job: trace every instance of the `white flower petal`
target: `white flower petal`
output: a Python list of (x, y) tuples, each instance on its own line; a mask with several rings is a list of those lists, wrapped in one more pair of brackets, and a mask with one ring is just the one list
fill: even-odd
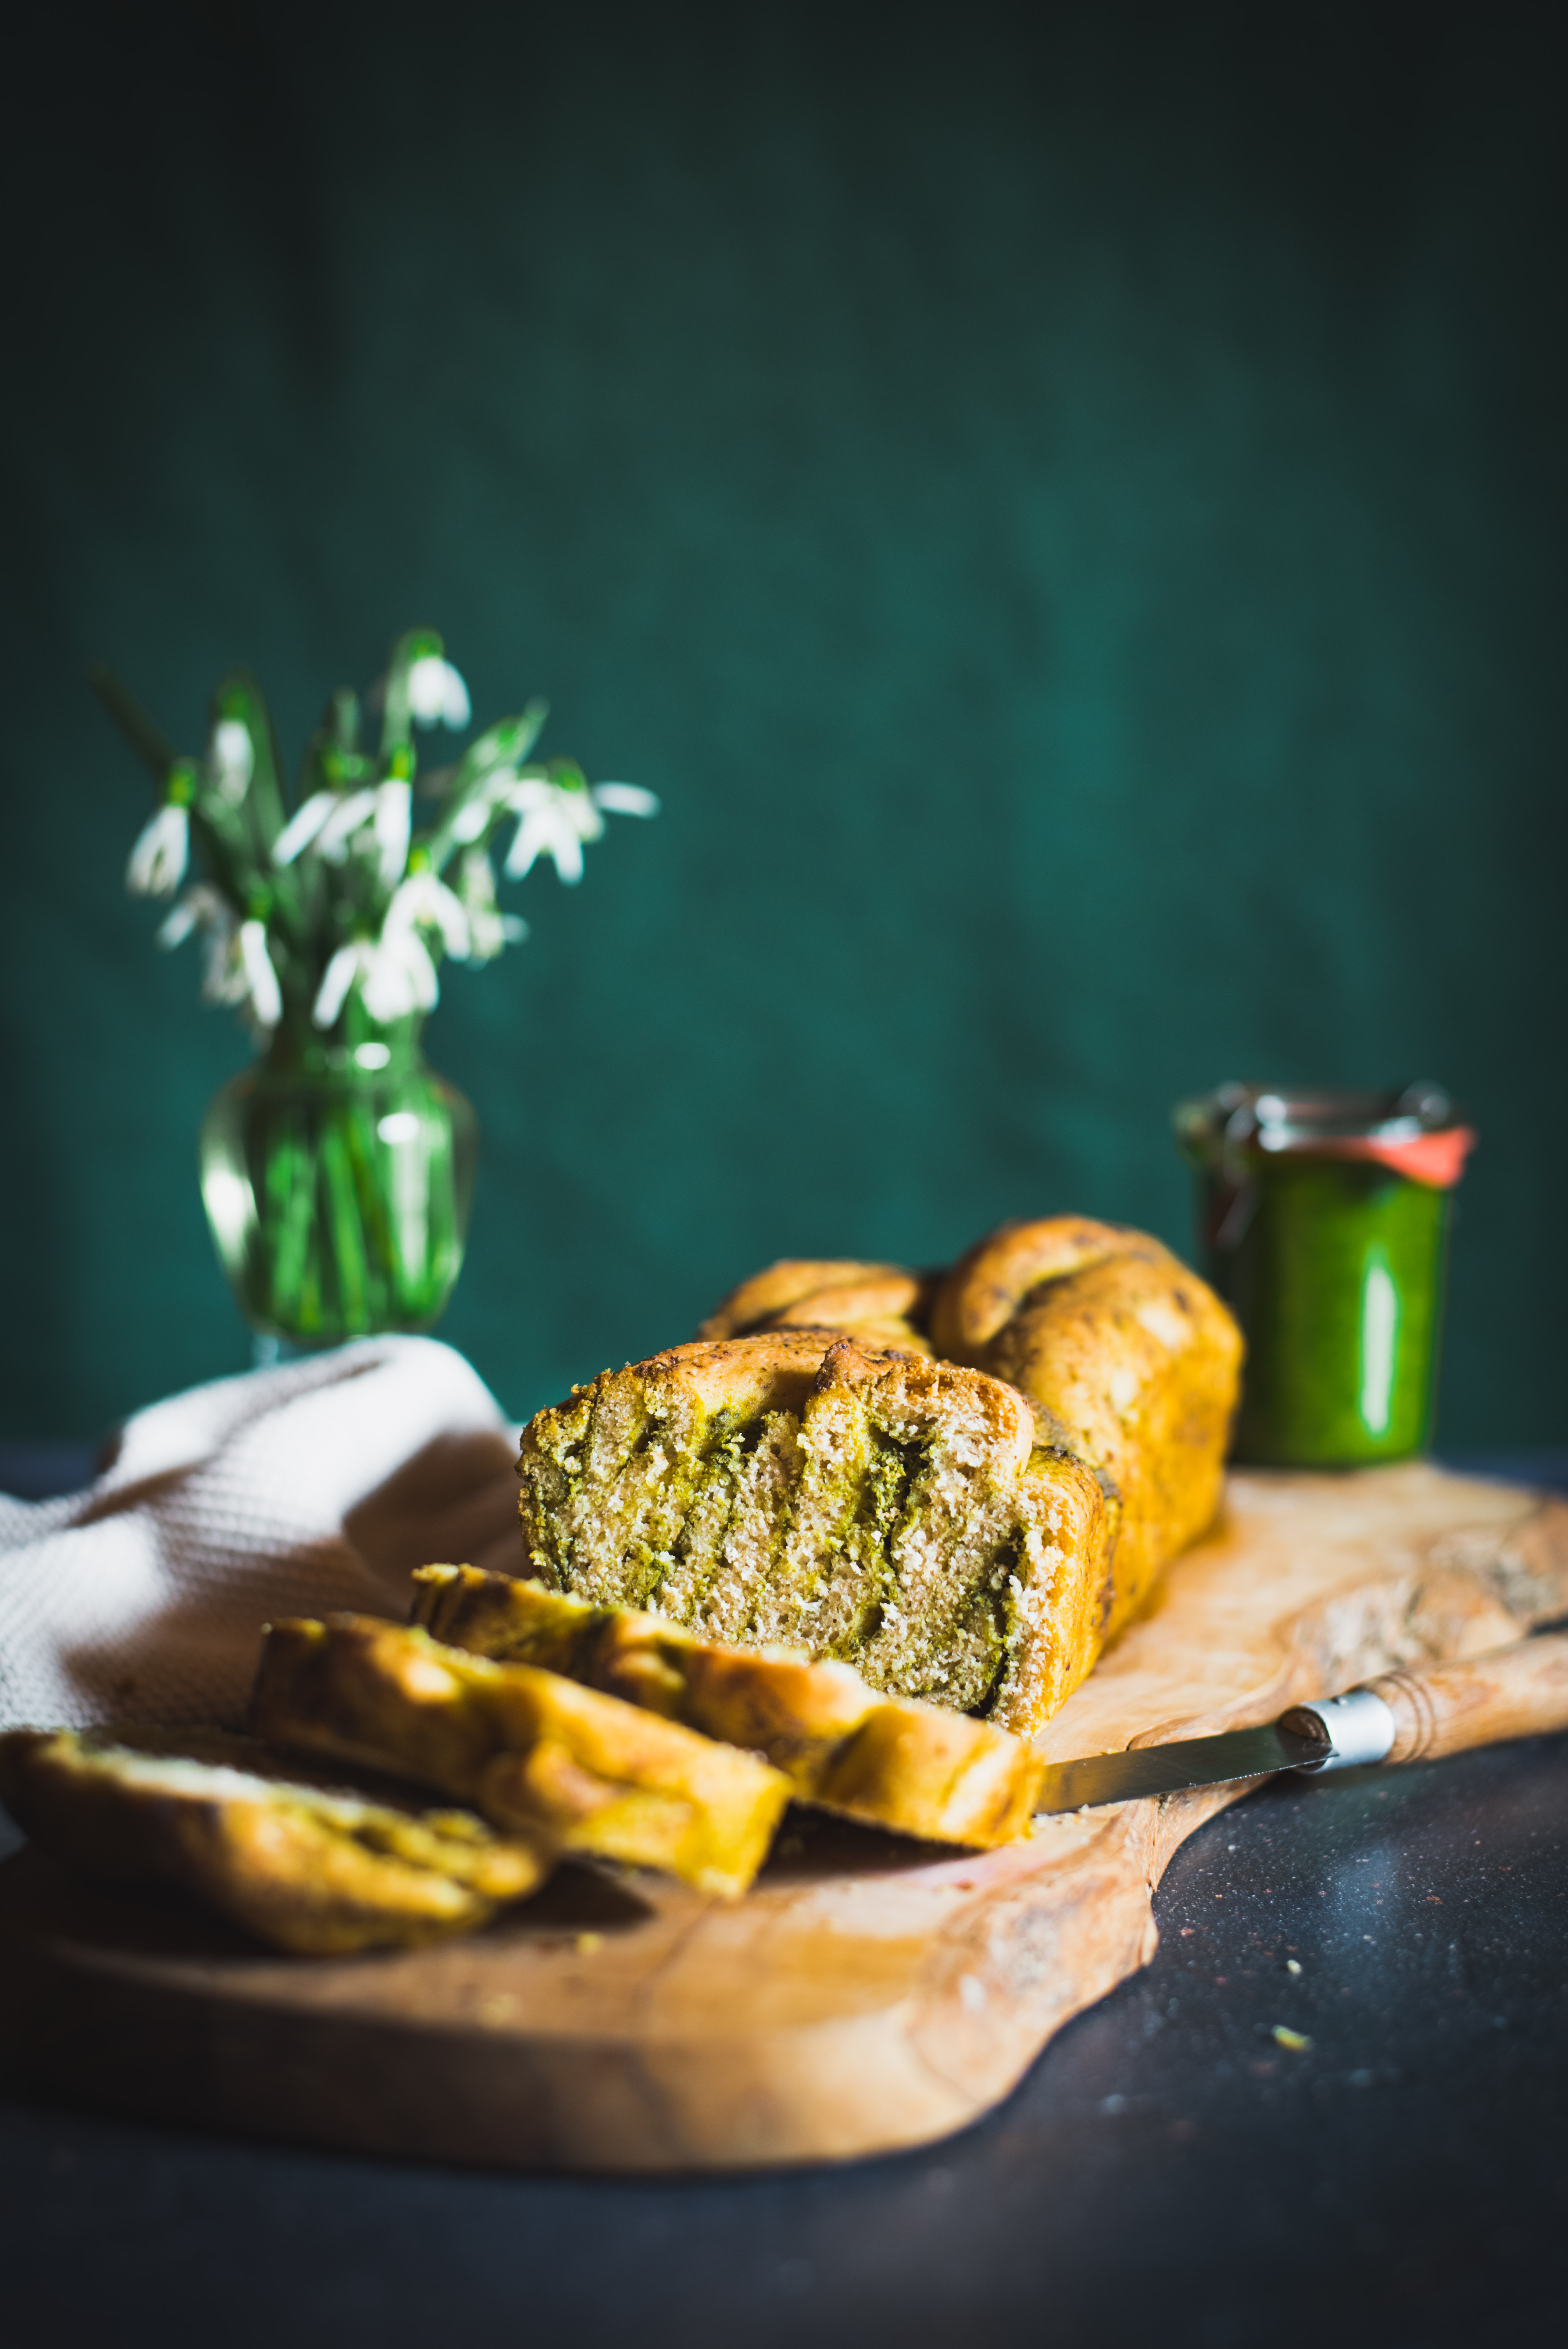
[(412, 936), (417, 926), (422, 924), (439, 928), (447, 950), (460, 957), (469, 952), (469, 926), (464, 906), (453, 891), (434, 874), (425, 870), (408, 876), (397, 888), (389, 905), (383, 930), (383, 938), (389, 941), (404, 935)]
[(595, 806), (607, 812), (647, 818), (657, 815), (662, 805), (655, 793), (634, 784), (613, 781), (593, 786), (591, 795)]
[(438, 1000), (439, 989), (435, 965), (420, 940), (416, 936), (407, 941), (406, 953), (409, 975), (419, 1008), (427, 1010), (434, 1008)]
[(370, 960), (364, 974), (361, 990), (366, 1007), (373, 1018), (387, 1024), (408, 1015), (418, 1007), (400, 963), (378, 951)]
[(460, 674), (449, 662), (445, 667), (445, 696), (442, 711), (443, 721), (450, 730), (460, 730), (469, 725), (471, 716), (471, 700), (466, 683)]
[(382, 783), (375, 792), (374, 829), (379, 857), (380, 878), (384, 888), (393, 889), (400, 880), (407, 864), (411, 831), (412, 784), (406, 781), (394, 780)]
[(139, 834), (128, 863), (125, 885), (131, 894), (145, 895), (172, 895), (179, 886), (189, 863), (189, 817), (185, 806), (166, 804), (160, 807)]
[(452, 665), (438, 655), (428, 655), (416, 661), (408, 671), (407, 684), (409, 716), (423, 728), (443, 723), (456, 731), (468, 725), (471, 712), (470, 699), (463, 678)]
[(415, 661), (407, 671), (407, 690), (409, 713), (418, 723), (428, 726), (438, 722), (443, 709), (445, 696), (444, 662), (439, 655), (428, 654)]
[(531, 868), (544, 844), (536, 811), (525, 810), (522, 813), (504, 864), (504, 873), (511, 878), (522, 878)]
[(335, 1021), (350, 989), (360, 970), (366, 943), (355, 942), (340, 947), (328, 962), (313, 1009), (313, 1023), (323, 1029), (330, 1028)]
[(511, 878), (524, 875), (542, 854), (552, 856), (561, 881), (573, 885), (581, 880), (583, 869), (583, 837), (574, 810), (561, 803), (583, 796), (546, 785), (548, 799), (533, 799), (525, 808), (504, 867)]
[(328, 818), (339, 803), (337, 793), (323, 790), (307, 798), (280, 833), (272, 851), (273, 863), (280, 868), (288, 865), (321, 833)]
[(378, 1020), (388, 1021), (433, 1008), (438, 999), (438, 986), (433, 963), (418, 936), (410, 931), (386, 938), (371, 951), (362, 989), (366, 1009)]
[(341, 863), (346, 855), (347, 843), (352, 835), (375, 816), (377, 792), (372, 788), (365, 787), (339, 797), (322, 826), (316, 841), (318, 852), (331, 862)]
[(155, 933), (157, 946), (165, 950), (172, 950), (184, 941), (199, 925), (200, 917), (199, 908), (193, 901), (196, 894), (192, 891), (179, 900)]
[(236, 926), (224, 933), (214, 931), (209, 935), (201, 990), (202, 1000), (214, 1004), (235, 1007), (247, 1001), (249, 991), (248, 983), (239, 957)]
[(509, 810), (521, 813), (552, 805), (558, 794), (558, 787), (539, 777), (523, 776), (516, 779), (509, 787), (504, 795), (504, 802)]
[(210, 745), (210, 771), (216, 786), (229, 804), (236, 804), (242, 797), (254, 771), (254, 747), (249, 729), (241, 719), (224, 719), (214, 726)]
[(574, 885), (581, 881), (584, 870), (582, 838), (574, 832), (561, 832), (550, 845), (549, 851), (554, 861), (559, 879), (569, 885)]
[(453, 822), (451, 836), (457, 844), (466, 846), (479, 839), (490, 822), (495, 806), (503, 796), (505, 787), (512, 779), (504, 771), (488, 780), (463, 806)]
[(274, 1028), (283, 1016), (283, 1001), (277, 978), (268, 952), (264, 923), (256, 918), (242, 923), (238, 935), (238, 950), (256, 1019), (265, 1028)]

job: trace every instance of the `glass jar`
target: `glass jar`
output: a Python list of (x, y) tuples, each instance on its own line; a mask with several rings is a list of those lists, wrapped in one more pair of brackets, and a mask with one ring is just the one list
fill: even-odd
[(1397, 1092), (1309, 1092), (1232, 1084), (1179, 1104), (1173, 1115), (1178, 1142), (1197, 1173), (1200, 1259), (1206, 1276), (1235, 1312), (1248, 1344), (1233, 1456), (1245, 1463), (1322, 1468), (1397, 1461), (1421, 1454), (1430, 1439), (1453, 1189), (1474, 1138), (1440, 1087), (1423, 1082)]
[(425, 1064), (418, 1017), (382, 1026), (360, 1015), (344, 1035), (324, 1040), (302, 1021), (284, 1020), (263, 1059), (223, 1086), (209, 1108), (201, 1133), (201, 1193), (219, 1256), (242, 1310), (258, 1333), (311, 1350), (369, 1333), (428, 1329), (444, 1309), (461, 1267), (472, 1193), (478, 1125), (468, 1099)]

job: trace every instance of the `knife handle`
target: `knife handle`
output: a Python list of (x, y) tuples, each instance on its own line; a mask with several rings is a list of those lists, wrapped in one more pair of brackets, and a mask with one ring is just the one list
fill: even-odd
[(1568, 1632), (1532, 1637), (1482, 1654), (1434, 1666), (1423, 1673), (1397, 1670), (1326, 1703), (1297, 1707), (1282, 1717), (1281, 1726), (1330, 1738), (1334, 1750), (1322, 1763), (1303, 1765), (1309, 1770), (1382, 1760), (1396, 1763), (1438, 1757), (1485, 1744), (1568, 1728)]

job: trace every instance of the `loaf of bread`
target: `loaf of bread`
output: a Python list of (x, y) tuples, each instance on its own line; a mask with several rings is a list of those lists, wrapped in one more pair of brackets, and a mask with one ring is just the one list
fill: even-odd
[(502, 1833), (542, 1839), (546, 1847), (664, 1869), (710, 1893), (732, 1899), (747, 1889), (764, 1857), (790, 1792), (788, 1779), (758, 1758), (621, 1700), (532, 1665), (495, 1663), (379, 1619), (337, 1614), (324, 1621), (282, 1620), (266, 1631), (252, 1701), (252, 1726), (267, 1739), (414, 1779), (471, 1805)]
[(892, 1350), (870, 1352), (828, 1330), (790, 1330), (678, 1347), (581, 1388), (524, 1430), (520, 1462), (524, 1550), (531, 1577), (599, 1605), (649, 1609), (727, 1645), (789, 1644), (850, 1663), (876, 1691), (928, 1699), (1026, 1733), (1057, 1708), (1093, 1653), (1105, 1571), (1106, 1503), (1094, 1471), (1068, 1452), (1039, 1445), (1031, 1407), (1018, 1390), (978, 1371)]
[(433, 1565), (416, 1570), (414, 1620), (440, 1641), (492, 1659), (548, 1668), (762, 1756), (789, 1779), (795, 1799), (908, 1835), (988, 1848), (1022, 1833), (1037, 1793), (1039, 1764), (1027, 1744), (1001, 1729), (940, 1707), (882, 1697), (847, 1665), (777, 1647), (750, 1650), (703, 1640), (664, 1617), (596, 1605), (548, 1589), (542, 1584), (464, 1566)]
[(1120, 1626), (1146, 1602), (1163, 1564), (1205, 1528), (1216, 1512), (1241, 1362), (1240, 1331), (1218, 1297), (1156, 1239), (1122, 1226), (1061, 1216), (1000, 1226), (940, 1275), (856, 1260), (782, 1260), (739, 1285), (702, 1325), (698, 1340), (593, 1382), (524, 1432), (521, 1509), (528, 1570), (555, 1589), (660, 1614), (726, 1643), (798, 1642), (820, 1657), (846, 1659), (879, 1691), (936, 1701), (1028, 1736), (1057, 1709)]
[(471, 1812), (422, 1807), (383, 1791), (373, 1796), (344, 1785), (311, 1784), (307, 1771), (253, 1740), (216, 1732), (87, 1732), (20, 1730), (0, 1736), (0, 1800), (40, 1847), (94, 1878), (113, 1883), (167, 1885), (190, 1892), (276, 1949), (304, 1955), (343, 1954), (372, 1947), (419, 1944), (470, 1930), (539, 1888), (552, 1865), (552, 1847), (531, 1835), (500, 1837)]

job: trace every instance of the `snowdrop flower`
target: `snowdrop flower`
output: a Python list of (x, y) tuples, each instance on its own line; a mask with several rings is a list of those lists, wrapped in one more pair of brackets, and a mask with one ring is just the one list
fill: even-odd
[(138, 837), (128, 864), (126, 880), (127, 890), (137, 895), (171, 896), (178, 888), (187, 868), (190, 851), (189, 812), (186, 804), (169, 802), (160, 807)]
[(542, 854), (552, 857), (561, 882), (573, 885), (581, 880), (583, 869), (583, 845), (603, 836), (603, 821), (586, 789), (559, 785), (543, 778), (529, 777), (519, 780), (505, 795), (505, 803), (521, 819), (505, 863), (505, 873), (515, 879), (527, 874)]
[(232, 1006), (244, 1001), (249, 988), (237, 950), (239, 920), (228, 900), (209, 884), (200, 882), (183, 894), (155, 934), (159, 947), (171, 951), (194, 931), (205, 934), (205, 954), (201, 991), (203, 1001)]
[(470, 698), (464, 680), (457, 668), (438, 655), (430, 654), (415, 660), (407, 672), (407, 688), (409, 714), (417, 724), (428, 728), (440, 722), (455, 731), (468, 726), (471, 713)]
[(358, 982), (366, 1009), (374, 1019), (386, 1023), (434, 1007), (439, 997), (434, 964), (416, 930), (408, 927), (377, 940), (357, 939), (338, 949), (329, 961), (312, 1012), (315, 1026), (326, 1030), (334, 1024), (352, 987)]
[(317, 792), (305, 800), (278, 836), (272, 852), (274, 865), (286, 866), (313, 843), (332, 863), (343, 862), (349, 838), (375, 815), (376, 793), (368, 788), (343, 794), (331, 791)]
[(583, 848), (603, 835), (603, 812), (647, 816), (658, 812), (657, 796), (634, 785), (610, 782), (590, 790), (581, 786), (562, 785), (537, 776), (520, 778), (504, 795), (505, 804), (521, 818), (504, 866), (509, 877), (524, 876), (542, 854), (552, 857), (560, 880), (573, 885), (580, 881), (583, 869)]
[(439, 999), (435, 965), (419, 934), (422, 927), (438, 928), (447, 951), (462, 959), (470, 952), (469, 919), (458, 896), (428, 868), (408, 875), (398, 886), (388, 907), (379, 939), (356, 939), (338, 949), (328, 963), (313, 1010), (313, 1021), (323, 1030), (333, 1026), (352, 987), (358, 983), (366, 1007), (373, 1018), (385, 1022), (432, 1009)]
[(469, 959), (480, 964), (495, 957), (506, 944), (521, 942), (527, 935), (527, 924), (514, 914), (500, 911), (497, 904), (494, 871), (489, 855), (482, 850), (470, 847), (460, 861), (459, 895), (467, 918), (470, 941)]
[(411, 874), (400, 883), (389, 905), (383, 927), (383, 939), (429, 926), (439, 930), (447, 951), (459, 958), (466, 958), (469, 949), (469, 922), (459, 897), (428, 867)]
[(249, 728), (239, 719), (223, 719), (214, 727), (211, 740), (209, 763), (211, 778), (226, 803), (236, 806), (242, 798), (254, 770), (254, 748)]
[(479, 840), (490, 823), (497, 808), (512, 804), (521, 784), (515, 758), (499, 761), (483, 778), (453, 820), (450, 835), (457, 845), (467, 847)]
[(407, 780), (392, 779), (378, 785), (374, 795), (373, 824), (382, 885), (390, 890), (397, 884), (407, 864), (411, 833), (412, 784)]
[(254, 1018), (261, 1027), (270, 1030), (276, 1027), (283, 1015), (283, 1000), (279, 983), (269, 954), (264, 922), (253, 917), (241, 924), (236, 937), (235, 949)]
[(274, 864), (286, 866), (312, 843), (327, 863), (343, 864), (358, 832), (372, 827), (382, 885), (390, 891), (397, 884), (406, 864), (411, 831), (412, 786), (407, 780), (395, 777), (373, 788), (364, 787), (343, 794), (321, 791), (306, 800), (280, 833), (272, 852)]
[(271, 1031), (283, 1016), (282, 992), (267, 946), (265, 926), (258, 917), (241, 922), (227, 900), (214, 888), (202, 882), (185, 893), (156, 934), (160, 947), (174, 948), (195, 930), (206, 934), (206, 952), (201, 988), (204, 1001), (245, 1008), (258, 1029)]

